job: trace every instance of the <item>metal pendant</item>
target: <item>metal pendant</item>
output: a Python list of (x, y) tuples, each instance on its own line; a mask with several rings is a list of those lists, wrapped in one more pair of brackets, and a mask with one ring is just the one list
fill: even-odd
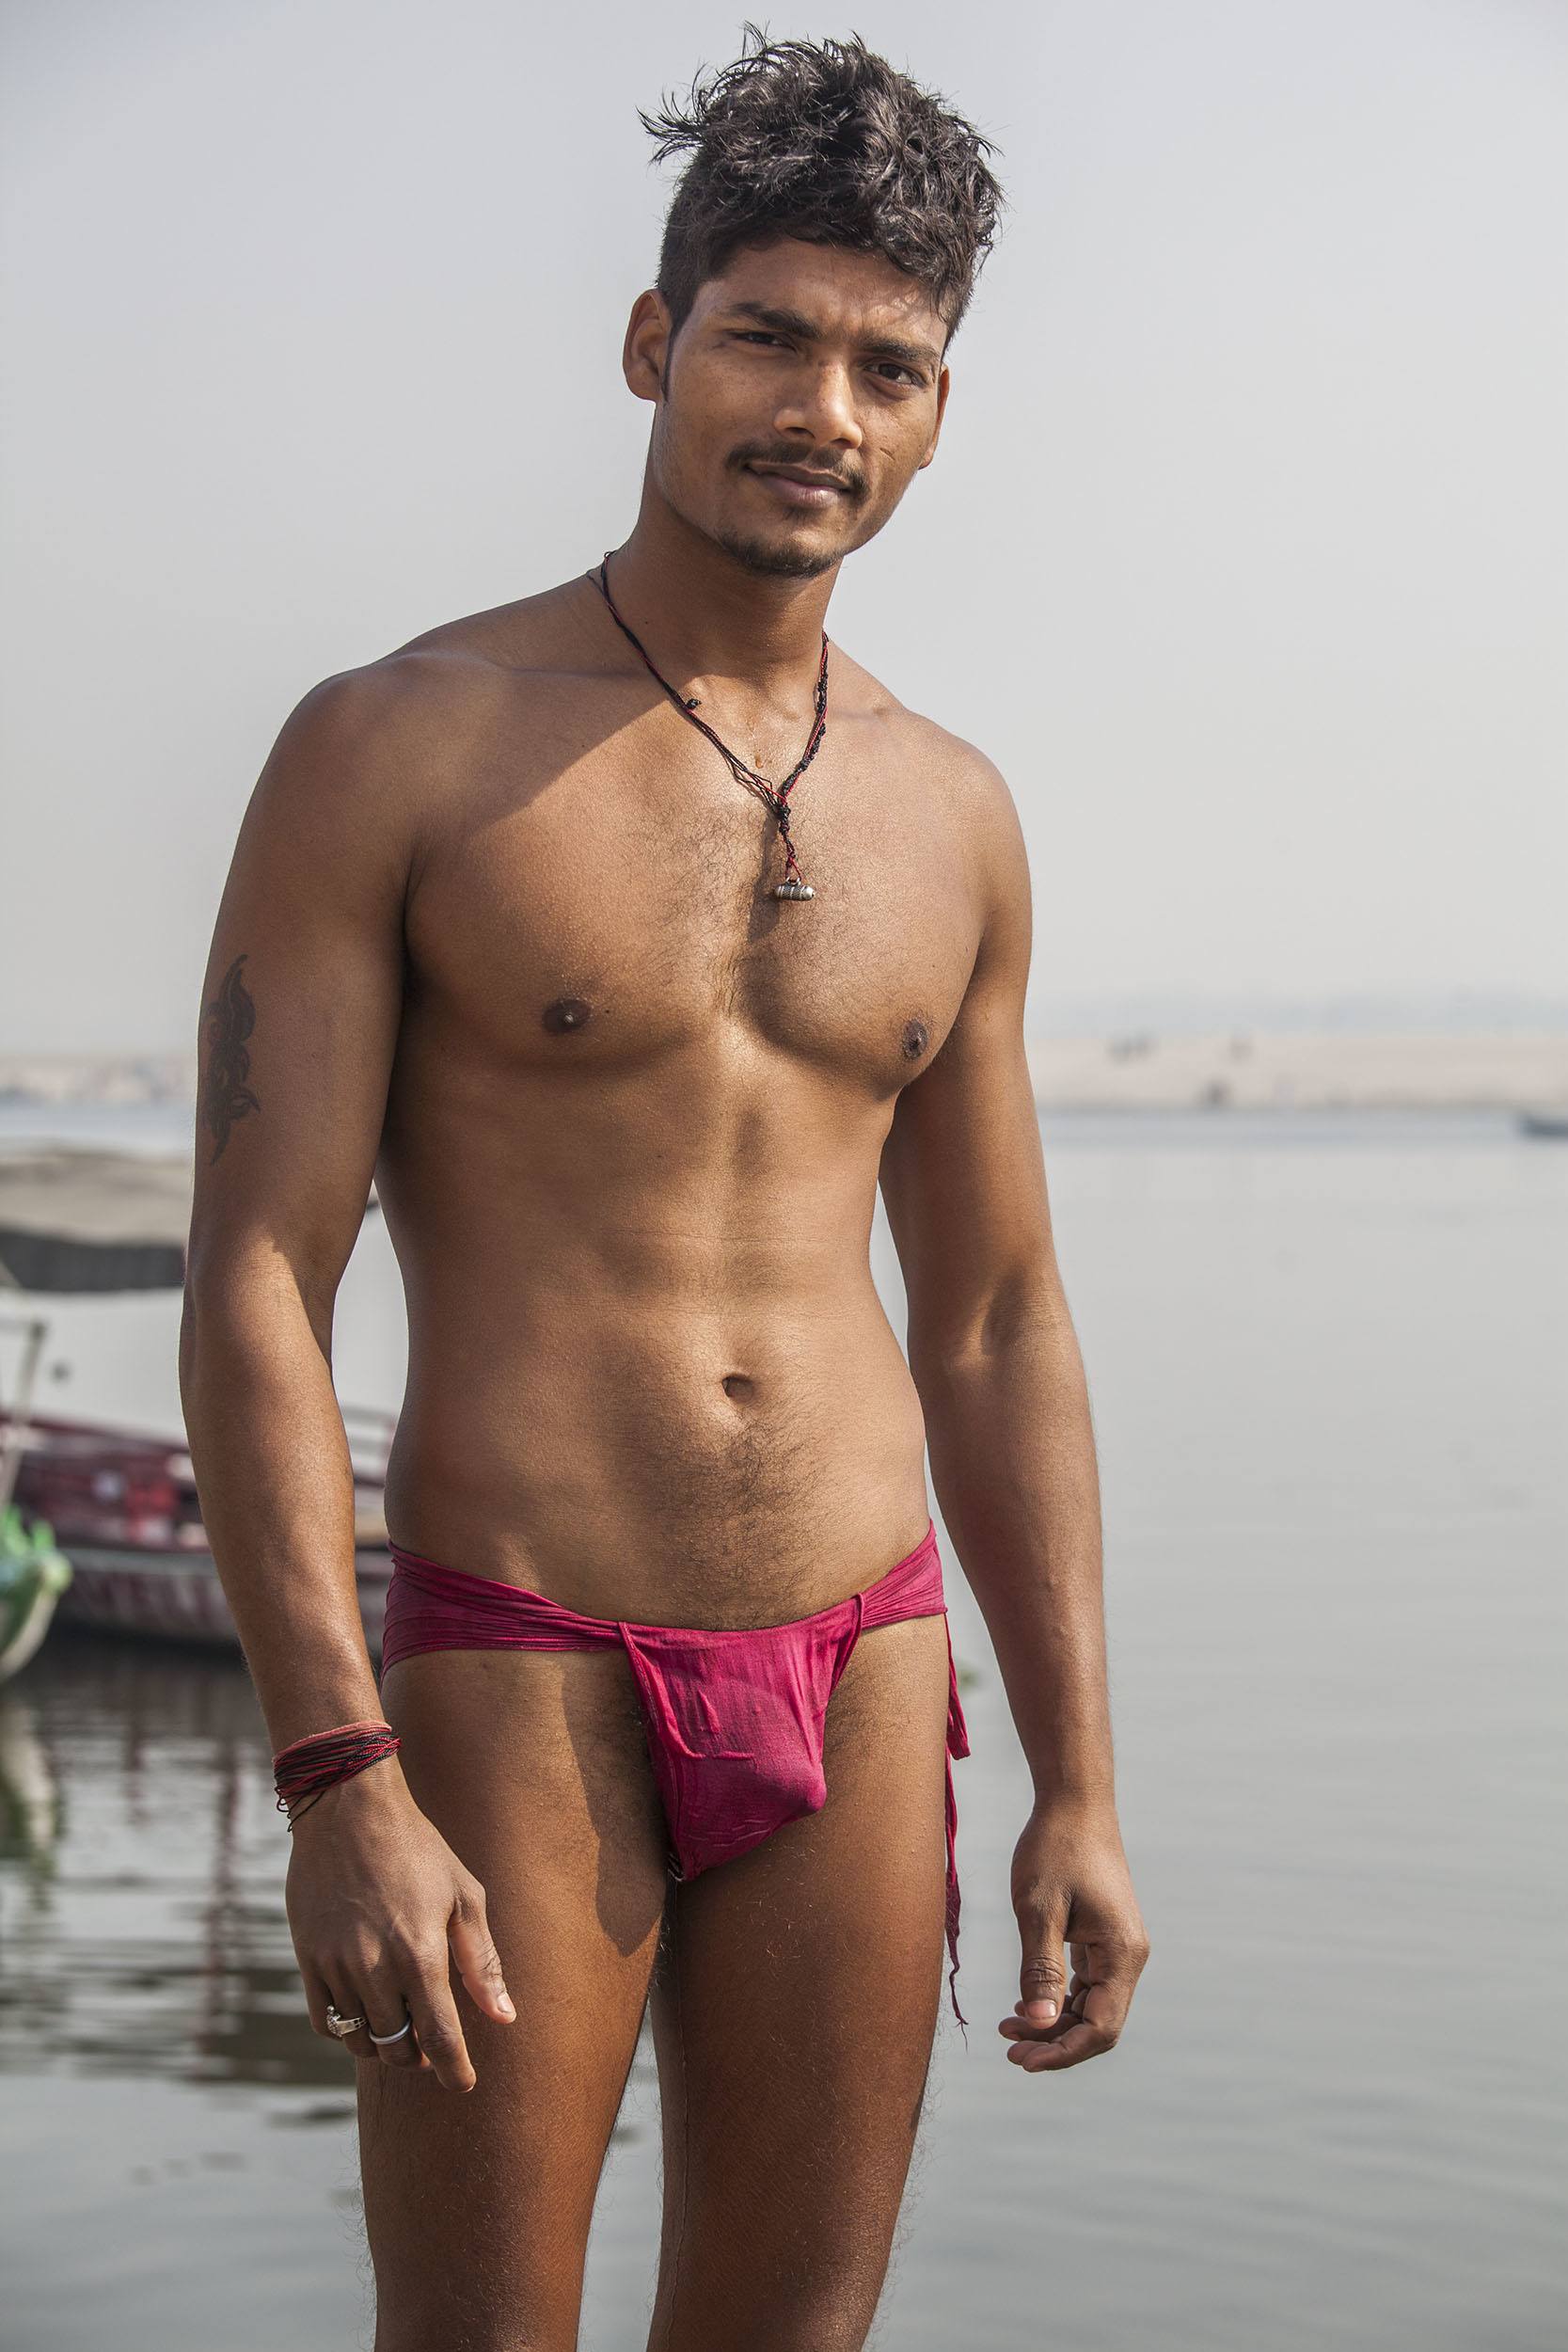
[(814, 887), (803, 882), (791, 880), (779, 882), (772, 886), (771, 896), (777, 899), (800, 900), (812, 898), (815, 895)]

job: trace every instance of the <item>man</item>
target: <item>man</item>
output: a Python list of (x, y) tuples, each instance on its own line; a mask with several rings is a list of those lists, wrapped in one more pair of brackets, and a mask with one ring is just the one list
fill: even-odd
[[(768, 43), (749, 24), (743, 57), (647, 127), (692, 154), (668, 217), (658, 279), (632, 307), (624, 373), (654, 413), (639, 517), (623, 545), (561, 585), (447, 625), (309, 691), (285, 723), (245, 812), (206, 972), (198, 1182), (181, 1368), (204, 1514), (277, 1749), (381, 1720), (402, 1744), (293, 1811), (288, 1914), (316, 2029), (352, 2020), (379, 2352), (572, 2346), (595, 2187), (650, 1994), (665, 2139), (665, 2221), (651, 2344), (661, 2352), (832, 2352), (864, 2344), (907, 2177), (942, 1986), (944, 1748), (958, 1703), (927, 1534), (925, 1463), (990, 1632), (1037, 1795), (1012, 1857), (1022, 1997), (999, 2028), (1015, 2067), (1056, 2071), (1114, 2044), (1148, 1949), (1116, 1821), (1103, 1650), (1098, 1486), (1084, 1373), (1055, 1261), (1022, 1025), (1031, 940), (1030, 878), (1009, 788), (986, 755), (905, 707), (822, 633), (839, 563), (879, 532), (936, 449), (950, 386), (945, 358), (1001, 201), (974, 130), (855, 40)], [(334, 1298), (373, 1175), (406, 1283), (411, 1358), (385, 1496), (406, 1595), (396, 1661), (372, 1677), (356, 1607), (350, 1466), (329, 1371)], [(802, 1660), (801, 1627), (831, 1648), (783, 1804), (683, 1870), (694, 1832), (674, 1781), (731, 1790), (757, 1757), (740, 1732)], [(873, 1289), (866, 1248), (879, 1175), (909, 1290), (908, 1363)], [(862, 1622), (866, 1593), (914, 1558), (927, 1577), (914, 1613)]]

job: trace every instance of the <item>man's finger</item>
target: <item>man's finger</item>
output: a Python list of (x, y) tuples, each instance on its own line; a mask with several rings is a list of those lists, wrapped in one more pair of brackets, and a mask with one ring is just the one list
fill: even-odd
[(1067, 1926), (1067, 1905), (1058, 1896), (1014, 1899), (1022, 1947), (1021, 1982), (1021, 2013), (1032, 2026), (1046, 2027), (1059, 2015), (1065, 1996), (1067, 1979), (1064, 1952)]
[[(1088, 1991), (1088, 1983), (1074, 1970), (1068, 1979), (1068, 1997), (1063, 2004), (1063, 2009), (1072, 2009), (1072, 2001)], [(1013, 2015), (1020, 2019), (1022, 2014), (1022, 2002), (1013, 2002)]]
[(1043, 2035), (1031, 2033), (1023, 2020), (1007, 2054), (1008, 2062), (1029, 2072), (1057, 2071), (1110, 2050), (1119, 2038), (1133, 1990), (1130, 1979), (1109, 1979), (1089, 1988), (1082, 1999), (1081, 2014), (1076, 2001), (1053, 2029)]
[[(346, 1966), (340, 1966), (335, 1970), (328, 1997), (340, 2017), (345, 2020), (354, 2017), (368, 2019), (371, 2012), (362, 1994), (355, 1984)], [(355, 2058), (374, 2058), (375, 2051), (363, 2026), (349, 2033), (332, 2032), (324, 2020), (323, 2030), (328, 2031), (339, 2046)]]
[(471, 2062), (451, 1993), (443, 1969), (437, 1964), (419, 1976), (408, 1987), (405, 1995), (421, 2050), (428, 2056), (442, 2086), (466, 2092), (473, 2089), (477, 2078)]
[(1027, 2020), (1023, 2015), (1025, 2005), (1022, 1999), (1015, 2004), (1015, 2013), (1001, 2022), (999, 2029), (1010, 2039), (1058, 2039), (1063, 2031), (1081, 2016), (1084, 2000), (1088, 1988), (1075, 1974), (1069, 1982), (1068, 1994), (1059, 2016), (1045, 2027)]
[(505, 2024), (515, 2021), (516, 2011), (505, 1986), (500, 1959), (490, 1934), (483, 1889), (476, 1884), (461, 1893), (448, 1926), (449, 1942), (465, 1983), (480, 2007)]
[[(423, 2062), (402, 1987), (402, 1971), (388, 1959), (368, 1978), (366, 2013), (370, 2035), (396, 2038), (372, 2042), (372, 2053), (380, 2062), (417, 2072)], [(406, 2021), (409, 2029), (400, 2033)]]
[(312, 1968), (301, 1962), (299, 1967), (311, 2027), (317, 2033), (329, 2039), (326, 2013), (330, 1995), (324, 1979)]

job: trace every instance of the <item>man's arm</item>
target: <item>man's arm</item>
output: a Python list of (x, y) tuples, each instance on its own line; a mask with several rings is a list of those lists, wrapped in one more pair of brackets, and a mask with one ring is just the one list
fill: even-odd
[[(217, 917), (202, 993), (194, 1201), (179, 1358), (184, 1417), (206, 1530), (275, 1747), (383, 1711), (362, 1629), (355, 1574), (353, 1467), (332, 1380), (331, 1342), (336, 1292), (361, 1224), (374, 1169), (402, 1010), (404, 901), (418, 832), (419, 687), (396, 662), (331, 678), (309, 692), (285, 723), (247, 804)], [(344, 2015), (363, 2008), (376, 2031), (395, 2028), (405, 2002), (442, 2081), (468, 2089), (472, 2075), (446, 1972), (448, 1936), (475, 1994), (497, 2015), (500, 1972), (484, 1924), (483, 1892), (415, 1806), (395, 1755), (330, 1788), (300, 1815), (293, 1842), (288, 1907), (313, 2024), (324, 2032), (328, 1997)], [(392, 1932), (400, 1918), (420, 1923), (420, 1949)], [(346, 2044), (358, 2057), (377, 2054), (361, 2033)], [(405, 2039), (389, 2062), (420, 2062)]]
[[(1042, 1150), (1024, 1044), (1023, 1009), (1032, 946), (1032, 897), (1025, 847), (1010, 793), (992, 764), (975, 752), (977, 860), (988, 899), (975, 963), (956, 1022), (930, 1067), (902, 1092), (881, 1159), (881, 1187), (909, 1299), (908, 1355), (926, 1420), (934, 1486), (966, 1575), (986, 1619), (1036, 1791), (1036, 1804), (1014, 1854), (1012, 1893), (1023, 1950), (1018, 2015), (1002, 2023), (1015, 2058), (1032, 2070), (1075, 2062), (1116, 2042), (1148, 1947), (1117, 1829), (1105, 1649), (1099, 1481), (1085, 1375), (1054, 1252)], [(1064, 1987), (1063, 1943), (1071, 1945), (1075, 1977)]]

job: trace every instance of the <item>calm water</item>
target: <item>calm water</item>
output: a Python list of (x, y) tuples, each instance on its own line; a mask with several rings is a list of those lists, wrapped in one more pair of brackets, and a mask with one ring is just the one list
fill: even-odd
[[(1563, 2338), (1563, 1723), (1568, 1147), (1523, 1140), (1489, 1118), (1256, 1118), (1046, 1119), (1058, 1245), (1089, 1371), (1106, 1498), (1109, 1613), (1122, 1825), (1156, 1951), (1119, 2049), (1062, 2077), (1021, 2077), (993, 2030), (1018, 1992), (1006, 1867), (1028, 1792), (981, 1619), (949, 1557), (949, 1597), (974, 1753), (957, 1767), (968, 2050), (946, 2017), (876, 2352), (1009, 2352), (1045, 2338), (1081, 2352), (1544, 2352)], [(0, 1696), (0, 2344), (13, 2352), (246, 2352), (369, 2346), (373, 2320), (357, 2201), (351, 2066), (308, 2029), (281, 1904), (286, 1854), (262, 1724), (242, 1667), (60, 1636)], [(644, 2046), (608, 2164), (589, 2259), (583, 2352), (642, 2352), (657, 2223), (657, 2085)], [(177, 1429), (176, 1300), (52, 1303), (60, 1408)], [(396, 1406), (404, 1372), (400, 1293), (385, 1234), (372, 1223), (345, 1281), (337, 1327), (340, 1394)], [(898, 1270), (879, 1216), (876, 1271), (901, 1330)]]

